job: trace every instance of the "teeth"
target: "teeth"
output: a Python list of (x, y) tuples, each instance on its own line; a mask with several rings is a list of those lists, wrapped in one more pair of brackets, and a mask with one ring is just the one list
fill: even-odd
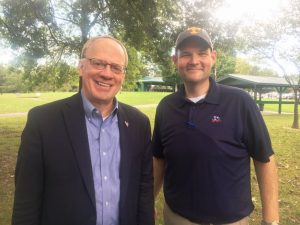
[(111, 85), (107, 84), (100, 82), (95, 82), (99, 85), (105, 87), (111, 87), (109, 86)]

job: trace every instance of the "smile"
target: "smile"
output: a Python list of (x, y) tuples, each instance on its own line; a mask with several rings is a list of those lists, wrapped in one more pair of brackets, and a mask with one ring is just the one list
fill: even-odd
[(108, 84), (98, 81), (96, 81), (96, 84), (103, 87), (110, 87), (113, 85)]

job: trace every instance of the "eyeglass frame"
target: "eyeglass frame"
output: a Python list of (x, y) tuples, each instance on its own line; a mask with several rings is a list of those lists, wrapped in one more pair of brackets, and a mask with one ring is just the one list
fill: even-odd
[[(126, 73), (126, 69), (127, 69), (125, 66), (114, 63), (109, 63), (106, 61), (101, 59), (93, 58), (89, 58), (85, 57), (81, 59), (85, 59), (89, 61), (90, 65), (94, 68), (98, 70), (104, 70), (108, 65), (110, 66), (110, 70), (115, 74), (119, 75), (124, 74)], [(96, 60), (100, 63), (101, 63), (100, 69), (98, 64), (98, 66), (96, 65), (91, 61)], [(118, 67), (120, 68), (115, 68)], [(118, 70), (119, 69), (121, 70)]]

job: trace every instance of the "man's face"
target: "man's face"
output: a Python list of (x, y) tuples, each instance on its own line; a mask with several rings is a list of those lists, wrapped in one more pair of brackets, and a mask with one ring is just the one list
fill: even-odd
[(176, 56), (173, 56), (173, 60), (185, 84), (194, 84), (201, 83), (205, 81), (209, 78), (211, 71), (212, 66), (216, 63), (216, 52), (211, 50), (205, 43), (199, 42), (199, 40), (191, 40), (191, 41), (184, 43), (177, 52)]
[[(79, 72), (82, 79), (82, 86), (83, 92), (85, 96), (95, 106), (103, 105), (107, 105), (112, 103), (114, 98), (120, 89), (124, 81), (125, 73), (120, 73), (118, 74), (112, 71), (112, 65), (106, 65), (106, 67), (102, 69), (97, 68), (98, 62), (104, 62), (109, 64), (113, 64), (113, 66), (119, 66), (124, 67), (125, 63), (125, 55), (123, 50), (119, 44), (113, 40), (105, 38), (101, 38), (103, 39), (98, 39), (91, 43), (91, 44), (86, 50), (85, 54), (85, 58), (81, 59), (79, 63)], [(95, 60), (88, 60), (93, 59)]]

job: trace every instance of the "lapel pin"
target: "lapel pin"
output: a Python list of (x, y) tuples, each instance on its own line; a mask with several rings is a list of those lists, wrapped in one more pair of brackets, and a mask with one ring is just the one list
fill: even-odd
[(126, 120), (125, 123), (126, 127), (130, 126), (129, 125), (129, 124)]

